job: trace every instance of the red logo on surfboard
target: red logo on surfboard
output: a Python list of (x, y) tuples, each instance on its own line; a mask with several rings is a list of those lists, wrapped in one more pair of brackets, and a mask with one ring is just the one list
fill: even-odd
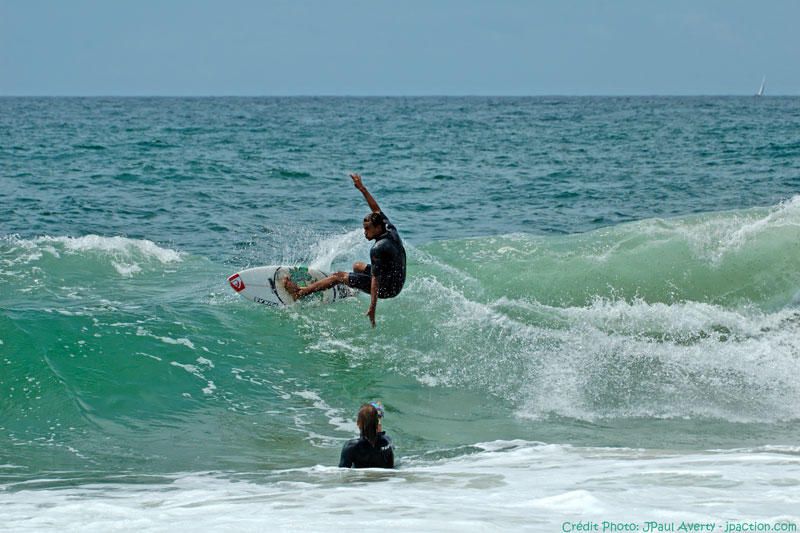
[(233, 275), (228, 278), (230, 285), (237, 293), (245, 289), (245, 285), (243, 281), (240, 277), (238, 273)]

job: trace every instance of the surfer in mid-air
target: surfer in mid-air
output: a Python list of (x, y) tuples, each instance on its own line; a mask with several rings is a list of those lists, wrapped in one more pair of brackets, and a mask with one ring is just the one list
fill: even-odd
[(343, 284), (370, 294), (371, 300), (367, 314), (373, 327), (375, 327), (375, 314), (378, 299), (391, 298), (397, 296), (401, 291), (405, 282), (406, 266), (406, 253), (401, 239), (395, 226), (391, 224), (363, 183), (360, 174), (351, 174), (354, 185), (363, 195), (371, 211), (362, 219), (365, 239), (375, 241), (370, 251), (370, 264), (359, 262), (353, 263), (353, 272), (336, 272), (325, 278), (304, 287), (299, 286), (288, 278), (284, 282), (285, 287), (295, 300), (316, 292), (328, 289), (339, 284)]

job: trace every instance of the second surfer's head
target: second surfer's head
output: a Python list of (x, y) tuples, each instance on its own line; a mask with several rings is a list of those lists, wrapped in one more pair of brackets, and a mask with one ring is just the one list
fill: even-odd
[(385, 223), (383, 217), (378, 213), (373, 212), (365, 216), (363, 220), (364, 235), (367, 240), (371, 240), (375, 239), (381, 235), (386, 231)]
[(380, 402), (371, 402), (362, 405), (358, 413), (357, 420), (357, 425), (360, 431), (361, 436), (369, 441), (373, 447), (377, 442), (378, 436), (382, 429), (380, 420), (383, 415), (383, 409)]

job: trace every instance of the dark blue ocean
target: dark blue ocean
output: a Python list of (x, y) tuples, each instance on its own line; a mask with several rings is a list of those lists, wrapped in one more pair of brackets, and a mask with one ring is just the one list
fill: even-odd
[[(336, 530), (370, 526), (409, 530), (503, 530), (562, 531), (564, 522), (712, 521), (722, 532), (726, 523), (800, 524), (800, 123), (800, 97), (303, 98), (0, 98), (0, 510), (11, 530), (143, 530)], [(337, 271), (369, 256), (360, 226), (367, 206), (347, 175), (356, 171), (399, 230), (408, 251), (408, 281), (400, 297), (380, 302), (374, 331), (365, 316), (368, 298), (276, 310), (244, 301), (226, 283), (229, 274), (259, 264), (304, 264)], [(395, 440), (400, 467), (391, 473), (337, 470), (341, 444), (356, 434), (355, 413), (369, 399), (385, 403), (385, 427)]]

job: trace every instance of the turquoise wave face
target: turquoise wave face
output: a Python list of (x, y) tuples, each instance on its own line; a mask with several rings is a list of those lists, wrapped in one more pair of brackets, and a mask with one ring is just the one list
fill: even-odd
[[(600, 445), (698, 447), (733, 445), (796, 440), (800, 387), (793, 378), (800, 346), (800, 314), (798, 310), (800, 202), (797, 198), (779, 206), (664, 220), (652, 219), (570, 236), (534, 236), (522, 234), (433, 242), (409, 249), (409, 282), (400, 297), (379, 303), (377, 330), (368, 328), (365, 299), (276, 311), (241, 300), (226, 286), (226, 275), (246, 265), (225, 265), (143, 240), (118, 237), (6, 237), (0, 241), (0, 462), (22, 466), (23, 476), (39, 470), (164, 472), (220, 469), (241, 471), (335, 463), (341, 442), (355, 433), (353, 414), (365, 399), (381, 399), (387, 408), (387, 425), (406, 457), (424, 459), (471, 452), (468, 444), (501, 438)], [(367, 252), (358, 231), (318, 240), (307, 256), (316, 267), (343, 268)]]
[(533, 236), (524, 234), (440, 242), (423, 247), (435, 264), (440, 263), (453, 270), (453, 281), (467, 290), (472, 284), (488, 297), (529, 300), (556, 306), (588, 305), (599, 298), (630, 301), (635, 299), (668, 304), (691, 301), (728, 307), (752, 305), (765, 310), (781, 308), (793, 302), (800, 285), (800, 275), (796, 266), (800, 257), (800, 242), (796, 239), (800, 221), (800, 198), (796, 198), (775, 208), (725, 212), (673, 219), (653, 219), (567, 236)]

